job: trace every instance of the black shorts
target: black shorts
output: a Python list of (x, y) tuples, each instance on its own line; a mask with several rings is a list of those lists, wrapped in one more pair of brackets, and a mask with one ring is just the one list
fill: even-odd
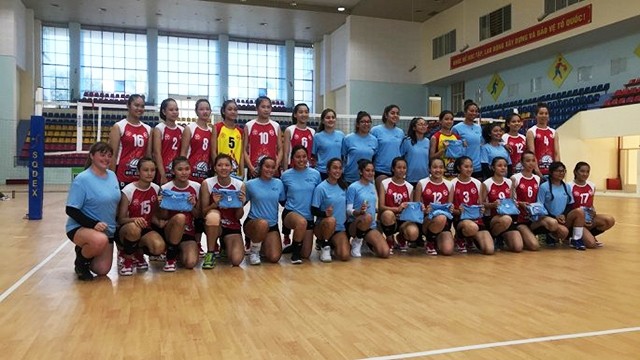
[[(285, 208), (282, 213), (281, 218), (281, 220), (285, 229), (288, 229), (284, 224), (286, 216), (293, 211)], [(307, 222), (306, 230), (313, 230), (315, 225), (314, 221), (312, 220), (306, 220)]]
[(375, 173), (375, 178), (377, 178), (382, 175), (389, 177), (392, 177), (392, 174), (379, 171), (376, 170)]
[[(280, 225), (276, 223), (275, 225), (269, 227), (268, 233), (269, 232), (274, 232), (274, 231), (279, 233), (280, 231), (279, 226)], [(245, 227), (249, 221), (253, 220), (257, 220), (255, 219), (251, 219), (247, 217), (244, 222), (243, 225), (243, 227)]]
[(232, 229), (224, 227), (221, 227), (221, 232), (219, 237), (222, 241), (226, 236), (231, 235), (236, 235), (234, 234), (242, 235), (242, 233), (241, 229)]
[[(67, 232), (66, 234), (69, 240), (73, 242), (73, 239), (76, 233), (81, 227), (77, 227)], [(110, 244), (113, 244), (115, 240), (115, 237), (109, 237), (108, 240)]]
[(205, 223), (204, 218), (195, 218), (194, 221), (194, 226), (195, 232), (196, 234), (200, 234), (205, 232)]

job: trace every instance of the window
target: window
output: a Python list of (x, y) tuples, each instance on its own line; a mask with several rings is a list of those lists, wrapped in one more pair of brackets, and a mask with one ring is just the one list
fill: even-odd
[(545, 0), (545, 14), (550, 14), (566, 7), (582, 1), (583, 0)]
[(622, 73), (626, 72), (627, 68), (627, 59), (623, 57), (624, 58), (621, 58), (611, 59), (610, 71), (610, 75), (613, 76)]
[(93, 30), (81, 30), (81, 85), (81, 92), (88, 91), (97, 91), (109, 93), (132, 93), (145, 94), (147, 90), (147, 46), (146, 35), (142, 34)]
[(542, 77), (534, 77), (536, 78), (532, 78), (530, 83), (531, 85), (531, 92), (534, 93), (541, 91), (542, 79)]
[(592, 78), (592, 67), (590, 66), (586, 66), (582, 67), (579, 67), (577, 71), (578, 81), (579, 82), (587, 82), (591, 80)]
[(481, 41), (507, 31), (511, 29), (511, 6), (510, 4), (506, 6), (481, 17), (479, 22), (480, 26), (480, 30), (479, 32)]
[(432, 44), (432, 58), (436, 59), (456, 51), (456, 31), (455, 29), (451, 31), (438, 37), (433, 39)]
[(314, 65), (314, 49), (311, 47), (296, 46), (295, 48), (294, 63), (294, 103), (305, 103), (308, 105), (311, 112), (313, 111), (313, 85)]
[(464, 110), (464, 106), (465, 86), (464, 82), (460, 82), (452, 84), (451, 89), (451, 96), (452, 102), (451, 107), (451, 111), (455, 114)]
[(68, 29), (59, 27), (43, 26), (42, 41), (42, 77), (43, 97), (45, 101), (67, 101), (71, 100), (69, 80), (70, 66), (70, 42)]
[[(200, 98), (205, 98), (209, 100), (213, 107), (221, 103), (220, 95), (219, 62), (219, 49), (217, 40), (169, 36), (158, 36), (158, 103), (168, 97), (184, 99), (191, 98), (195, 101)], [(180, 107), (182, 116), (195, 116), (192, 105), (187, 108)]]
[(272, 99), (284, 99), (286, 94), (285, 57), (285, 45), (279, 45), (263, 43), (254, 43), (235, 41), (229, 41), (229, 66), (228, 93), (230, 98), (241, 99), (254, 99), (262, 95), (268, 96)]

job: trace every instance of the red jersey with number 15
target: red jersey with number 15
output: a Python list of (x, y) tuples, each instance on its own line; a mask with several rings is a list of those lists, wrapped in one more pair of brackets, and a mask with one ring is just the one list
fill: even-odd
[(245, 125), (247, 129), (249, 149), (249, 160), (253, 166), (257, 165), (258, 159), (264, 155), (277, 159), (279, 136), (279, 126), (275, 121), (270, 120), (266, 123), (260, 123), (255, 119), (250, 121)]
[(136, 125), (129, 123), (127, 119), (123, 119), (114, 124), (119, 128), (120, 138), (118, 156), (116, 163), (116, 174), (119, 182), (124, 183), (130, 183), (137, 180), (139, 176), (137, 166), (139, 159), (145, 156), (150, 139), (151, 127), (141, 122)]
[(158, 195), (160, 188), (157, 184), (151, 183), (149, 188), (145, 189), (141, 189), (137, 187), (135, 182), (127, 185), (122, 189), (122, 193), (125, 195), (129, 202), (128, 211), (130, 218), (137, 218), (141, 217), (145, 219), (149, 228), (153, 214), (153, 210), (158, 202)]
[(212, 131), (207, 127), (206, 129), (199, 127), (195, 122), (189, 124), (188, 127), (191, 133), (190, 147), (187, 156), (191, 167), (190, 180), (200, 183), (205, 179), (209, 177), (209, 171), (211, 168), (211, 145)]

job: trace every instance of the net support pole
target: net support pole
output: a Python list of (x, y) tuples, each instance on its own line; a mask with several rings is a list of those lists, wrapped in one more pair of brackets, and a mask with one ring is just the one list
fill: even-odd
[(29, 161), (29, 193), (28, 220), (41, 220), (43, 211), (44, 167), (44, 153), (45, 129), (43, 116), (35, 115), (31, 117), (30, 128)]

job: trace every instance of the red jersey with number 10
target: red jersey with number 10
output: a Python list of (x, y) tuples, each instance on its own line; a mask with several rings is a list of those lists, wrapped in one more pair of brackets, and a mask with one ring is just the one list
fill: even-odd
[(256, 166), (260, 157), (265, 155), (277, 159), (279, 136), (279, 125), (274, 121), (270, 120), (266, 123), (260, 123), (255, 119), (250, 121), (245, 125), (247, 128), (249, 148), (249, 160), (253, 166)]
[(150, 139), (151, 128), (147, 125), (141, 122), (136, 125), (129, 123), (125, 118), (113, 125), (118, 127), (120, 134), (120, 139), (117, 163), (116, 174), (119, 182), (124, 183), (129, 183), (138, 180), (139, 176), (137, 167), (139, 159), (145, 156)]

